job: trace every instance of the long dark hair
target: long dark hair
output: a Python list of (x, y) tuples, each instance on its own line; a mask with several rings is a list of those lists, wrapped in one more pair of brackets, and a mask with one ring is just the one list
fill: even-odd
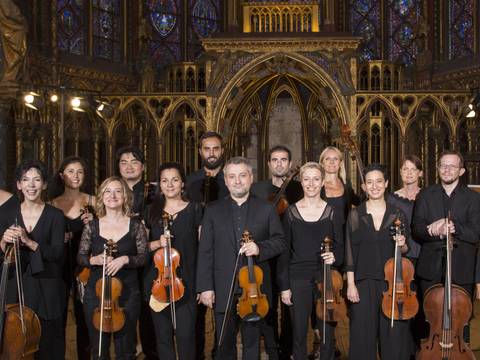
[[(64, 159), (59, 168), (52, 178), (49, 184), (48, 191), (48, 196), (50, 200), (52, 200), (59, 196), (63, 194), (65, 190), (65, 186), (64, 181), (61, 176), (67, 166), (74, 163), (80, 163), (84, 170), (85, 176), (87, 169), (87, 165), (86, 161), (82, 158), (77, 156), (69, 156)], [(85, 186), (85, 182), (82, 185), (83, 188)]]
[[(165, 206), (166, 201), (165, 196), (161, 193), (160, 182), (162, 173), (164, 170), (173, 169), (177, 170), (183, 183), (186, 184), (186, 177), (185, 172), (182, 165), (176, 162), (168, 162), (163, 164), (159, 167), (158, 174), (158, 193), (149, 207), (147, 215), (147, 219), (148, 223), (153, 224), (159, 222), (162, 218), (163, 213)], [(182, 200), (187, 201), (184, 191), (182, 194)]]

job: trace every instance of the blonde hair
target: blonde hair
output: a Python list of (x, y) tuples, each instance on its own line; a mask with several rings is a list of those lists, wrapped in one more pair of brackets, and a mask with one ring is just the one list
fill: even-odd
[(301, 167), (299, 171), (299, 178), (301, 182), (301, 180), (306, 170), (310, 169), (314, 169), (318, 170), (321, 174), (322, 180), (324, 179), (324, 170), (320, 165), (319, 163), (315, 162), (308, 162), (301, 166)]
[(99, 218), (105, 216), (106, 214), (105, 204), (103, 202), (103, 196), (105, 192), (108, 185), (115, 181), (120, 183), (122, 187), (124, 199), (122, 206), (122, 211), (125, 215), (130, 216), (133, 202), (133, 196), (132, 192), (125, 181), (120, 177), (116, 176), (112, 176), (104, 180), (99, 187), (97, 192), (96, 213)]
[(324, 171), (324, 167), (323, 163), (325, 159), (326, 155), (328, 151), (333, 151), (337, 153), (340, 159), (340, 166), (338, 175), (345, 184), (346, 182), (346, 172), (343, 153), (336, 147), (334, 146), (327, 146), (322, 152), (320, 155), (319, 159), (319, 163)]

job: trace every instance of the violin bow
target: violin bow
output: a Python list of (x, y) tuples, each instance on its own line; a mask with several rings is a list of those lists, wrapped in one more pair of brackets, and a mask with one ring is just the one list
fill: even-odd
[(396, 284), (397, 268), (397, 258), (398, 254), (397, 250), (398, 244), (397, 240), (401, 233), (400, 227), (401, 223), (400, 218), (399, 220), (399, 215), (397, 215), (397, 219), (394, 221), (395, 229), (394, 242), (395, 240), (394, 262), (394, 273), (393, 277), (392, 296), (391, 317), (391, 328), (395, 327), (394, 326), (394, 315), (396, 296), (396, 288), (397, 282)]
[(176, 322), (175, 293), (175, 289), (174, 282), (172, 274), (172, 263), (171, 240), (171, 235), (169, 227), (169, 223), (170, 217), (168, 214), (168, 218), (165, 223), (164, 233), (167, 237), (168, 238), (167, 243), (167, 249), (168, 253), (170, 277), (171, 281), (170, 287), (171, 299), (170, 309), (171, 309), (172, 326), (174, 331), (176, 331)]
[(102, 341), (103, 327), (104, 305), (105, 285), (106, 263), (106, 258), (107, 244), (104, 244), (103, 260), (102, 279), (102, 286), (101, 307), (100, 321), (99, 340), (99, 344), (98, 357), (100, 358), (101, 357), (102, 345), (101, 347)]
[[(16, 238), (13, 244), (13, 249), (15, 265), (16, 278), (18, 297), (19, 295), (19, 309), (21, 322), (22, 326), (22, 330), (24, 334), (26, 330), (25, 326), (23, 310), (24, 302), (24, 298), (23, 279), (21, 273), (20, 247), (20, 242), (18, 238)], [(19, 227), (17, 218), (15, 218), (15, 227)]]
[(223, 340), (226, 323), (228, 319), (230, 316), (231, 308), (231, 304), (233, 296), (234, 290), (235, 281), (241, 252), (239, 249), (237, 256), (234, 269), (231, 280), (229, 293), (228, 295), (226, 307), (223, 318), (222, 325), (218, 342), (217, 346), (219, 352), (221, 347)]

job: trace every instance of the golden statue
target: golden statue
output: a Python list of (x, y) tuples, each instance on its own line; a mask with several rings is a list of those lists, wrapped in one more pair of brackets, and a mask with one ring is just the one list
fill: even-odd
[(11, 0), (2, 0), (0, 3), (0, 34), (3, 53), (3, 73), (1, 79), (4, 82), (15, 82), (24, 62), (27, 49), (26, 40), (27, 26), (24, 18), (16, 4)]

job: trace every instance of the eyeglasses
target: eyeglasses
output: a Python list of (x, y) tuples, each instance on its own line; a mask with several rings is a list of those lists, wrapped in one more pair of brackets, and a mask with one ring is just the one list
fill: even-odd
[(459, 169), (459, 166), (458, 165), (454, 165), (450, 164), (451, 165), (444, 164), (440, 164), (438, 167), (439, 169), (443, 171), (444, 170), (455, 170)]

